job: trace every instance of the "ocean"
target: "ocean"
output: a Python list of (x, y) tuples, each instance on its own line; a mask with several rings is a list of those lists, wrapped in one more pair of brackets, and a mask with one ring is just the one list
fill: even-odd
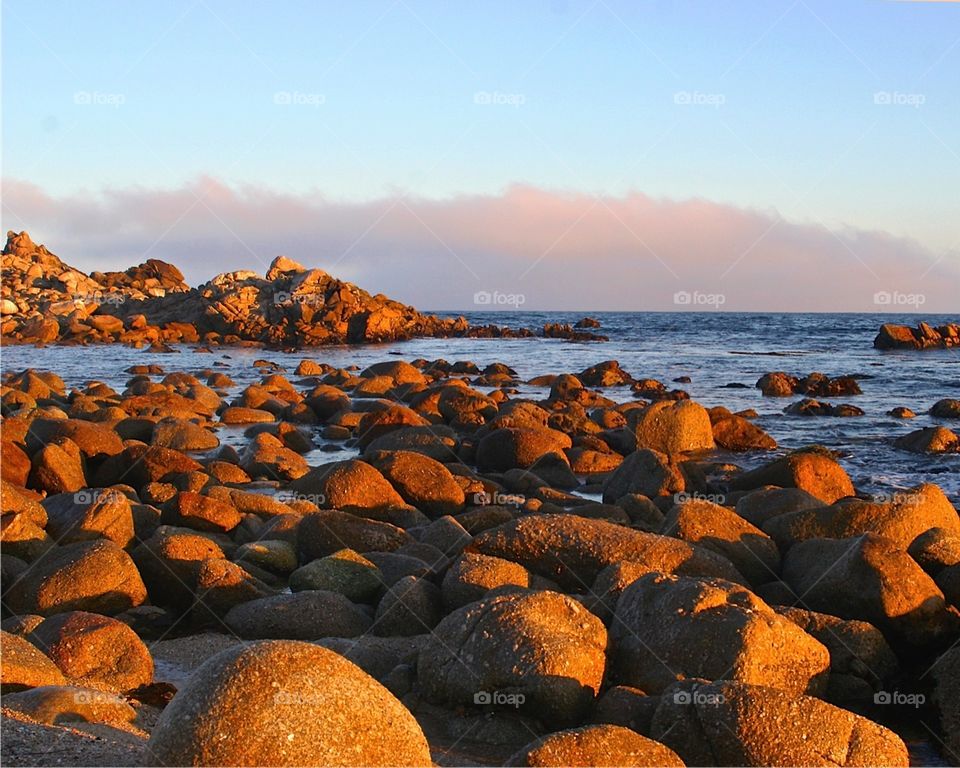
[[(282, 365), (292, 380), (296, 364), (305, 357), (340, 367), (366, 365), (393, 357), (475, 361), (479, 366), (504, 361), (525, 381), (537, 375), (579, 371), (591, 365), (614, 358), (634, 377), (654, 378), (689, 392), (691, 397), (706, 406), (724, 405), (732, 411), (751, 408), (759, 413), (756, 423), (778, 440), (780, 448), (772, 453), (731, 455), (723, 457), (750, 468), (784, 451), (816, 443), (834, 449), (859, 490), (883, 494), (928, 482), (939, 484), (955, 504), (960, 504), (960, 455), (925, 456), (894, 449), (891, 441), (907, 432), (938, 423), (956, 430), (960, 424), (932, 419), (926, 412), (939, 398), (960, 398), (960, 350), (878, 351), (871, 342), (884, 322), (941, 324), (957, 318), (914, 314), (837, 314), (593, 312), (589, 313), (500, 311), (463, 313), (471, 323), (540, 328), (547, 322), (574, 322), (587, 314), (600, 320), (607, 342), (573, 342), (551, 339), (419, 339), (393, 344), (310, 348), (294, 352), (214, 346), (209, 353), (195, 353), (190, 346), (180, 346), (181, 354), (158, 354), (117, 345), (78, 347), (2, 347), (0, 366), (5, 373), (30, 367), (56, 371), (72, 387), (97, 379), (121, 390), (129, 376), (123, 370), (134, 364), (158, 363), (167, 372), (217, 368), (231, 375), (239, 389), (261, 377), (252, 361), (265, 358)], [(811, 372), (858, 376), (863, 394), (831, 400), (835, 404), (848, 401), (866, 412), (858, 417), (790, 416), (782, 410), (800, 397), (766, 398), (753, 386), (763, 373), (781, 370), (800, 377)], [(906, 406), (918, 414), (914, 420), (895, 419), (886, 413), (895, 406)], [(312, 464), (343, 458), (352, 451), (336, 454), (318, 451), (308, 457)], [(634, 399), (628, 387), (606, 389), (605, 394), (618, 402)], [(548, 390), (521, 384), (518, 397), (543, 398)], [(221, 431), (223, 442), (243, 445), (242, 428)], [(673, 379), (688, 376), (691, 383), (673, 384)], [(744, 384), (746, 388), (728, 388), (731, 383)]]

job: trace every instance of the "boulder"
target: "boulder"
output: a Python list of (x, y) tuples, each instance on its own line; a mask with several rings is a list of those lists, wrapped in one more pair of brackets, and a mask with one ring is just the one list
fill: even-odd
[(231, 503), (190, 491), (181, 491), (166, 507), (163, 517), (163, 522), (168, 525), (185, 527), (200, 531), (227, 533), (241, 523), (241, 515)]
[(54, 539), (63, 544), (106, 538), (123, 548), (129, 547), (134, 538), (135, 529), (132, 508), (128, 498), (118, 490), (110, 489), (88, 488), (74, 493), (64, 493), (50, 496), (42, 503), (48, 515), (47, 530)]
[(802, 489), (829, 505), (841, 498), (854, 495), (855, 491), (848, 475), (836, 460), (823, 452), (814, 450), (806, 450), (792, 453), (782, 458), (753, 470), (738, 475), (731, 482), (731, 487), (735, 490), (750, 490), (768, 485)]
[(7, 604), (18, 613), (32, 613), (48, 616), (62, 612), (79, 610), (112, 615), (144, 603), (147, 595), (146, 588), (132, 559), (124, 550), (111, 541), (102, 539), (91, 542), (80, 542), (51, 549), (32, 564), (30, 569), (12, 586), (6, 596)]
[(500, 701), (503, 694), (522, 711), (532, 712), (548, 723), (570, 723), (582, 718), (600, 687), (604, 674), (607, 634), (602, 622), (571, 598), (554, 592), (522, 592), (487, 597), (451, 613), (436, 626), (420, 656), (418, 667), (418, 683), (427, 698), (441, 703), (466, 706)]
[(306, 515), (298, 525), (297, 540), (301, 561), (306, 563), (336, 552), (346, 547), (361, 553), (374, 552), (392, 552), (413, 541), (412, 537), (404, 530), (388, 523), (362, 518), (337, 510), (322, 510), (317, 513)]
[(743, 578), (729, 561), (711, 551), (671, 538), (629, 528), (602, 520), (586, 518), (567, 514), (525, 516), (477, 534), (470, 547), (470, 551), (519, 563), (532, 572), (554, 580), (563, 587), (575, 590), (586, 590), (602, 569), (614, 563), (635, 560), (649, 565), (651, 570), (718, 577), (740, 583)]
[(314, 467), (290, 486), (293, 492), (326, 509), (334, 509), (357, 513), (369, 517), (378, 517), (393, 510), (406, 508), (407, 504), (390, 483), (375, 467), (363, 461), (352, 459)]
[(893, 443), (895, 447), (909, 452), (925, 454), (929, 453), (936, 454), (960, 452), (960, 435), (942, 426), (935, 426), (918, 429), (896, 439)]
[(712, 684), (682, 683), (661, 698), (652, 723), (651, 736), (676, 751), (688, 765), (788, 766), (908, 766), (907, 747), (895, 733), (867, 719), (813, 697), (746, 683), (727, 681)]
[(262, 431), (245, 447), (240, 456), (240, 467), (250, 475), (284, 482), (301, 478), (309, 472), (309, 466), (306, 460), (297, 452), (289, 448), (278, 437)]
[(327, 637), (355, 637), (367, 631), (370, 626), (370, 618), (340, 593), (310, 590), (289, 594), (279, 594), (241, 603), (233, 607), (226, 613), (224, 621), (228, 627), (240, 637), (246, 639), (279, 639), (312, 640)]
[(716, 445), (708, 412), (703, 406), (690, 400), (656, 402), (642, 409), (631, 411), (628, 415), (628, 423), (635, 433), (637, 449), (647, 448), (668, 455), (714, 449)]
[(372, 603), (383, 589), (382, 575), (376, 565), (351, 549), (342, 549), (328, 556), (314, 560), (296, 570), (290, 575), (289, 586), (293, 592), (308, 590), (321, 590), (339, 593), (355, 603)]
[(86, 486), (85, 472), (79, 447), (67, 438), (58, 438), (57, 442), (45, 445), (35, 453), (31, 461), (31, 469), (27, 483), (31, 488), (52, 494), (71, 493)]
[(717, 579), (707, 579), (651, 573), (638, 579), (625, 589), (618, 600), (611, 635), (614, 652), (613, 673), (616, 681), (652, 693), (661, 693), (678, 679), (699, 678), (713, 681), (727, 679), (779, 688), (794, 693), (821, 694), (826, 687), (830, 658), (827, 648), (790, 621), (780, 616), (758, 597), (741, 586)]
[(208, 450), (218, 447), (220, 442), (216, 434), (194, 422), (186, 419), (167, 417), (156, 423), (153, 431), (152, 444), (180, 451), (201, 451)]
[(628, 494), (641, 494), (648, 497), (664, 496), (684, 491), (685, 485), (684, 477), (677, 466), (666, 454), (646, 449), (640, 449), (629, 454), (603, 484), (603, 503), (615, 503)]
[(960, 535), (960, 518), (953, 506), (937, 485), (925, 484), (911, 490), (894, 494), (890, 502), (870, 502), (854, 498), (847, 498), (828, 507), (800, 510), (776, 517), (763, 524), (763, 530), (771, 535), (783, 549), (787, 549), (796, 542), (816, 538), (847, 538), (870, 532), (877, 534), (896, 543), (901, 549), (907, 549), (919, 535), (933, 528), (941, 528), (953, 535)]
[(696, 544), (716, 552), (727, 559), (755, 586), (778, 578), (780, 563), (780, 554), (776, 544), (768, 535), (725, 507), (706, 500), (685, 500), (674, 506), (667, 515), (661, 528), (661, 533)]
[(893, 645), (921, 646), (941, 640), (957, 628), (955, 617), (949, 612), (942, 593), (934, 582), (906, 552), (891, 541), (872, 533), (846, 539), (812, 539), (798, 543), (787, 552), (783, 564), (783, 579), (802, 600), (803, 605), (812, 610), (848, 619), (862, 620), (875, 625)]
[(201, 535), (189, 529), (161, 526), (149, 538), (132, 551), (132, 556), (149, 592), (152, 603), (171, 607), (182, 611), (190, 608), (195, 601), (194, 594), (201, 564), (209, 560), (224, 559), (224, 553), (220, 546), (207, 536)]
[(67, 680), (55, 663), (35, 646), (21, 636), (12, 634), (4, 630), (0, 635), (0, 691), (4, 694), (42, 686), (65, 685)]
[(52, 659), (72, 683), (88, 688), (117, 693), (127, 692), (153, 681), (154, 666), (152, 657), (145, 644), (129, 626), (113, 618), (83, 611), (71, 611), (46, 618), (27, 635), (27, 639)]
[(549, 734), (538, 739), (522, 748), (507, 761), (507, 766), (526, 766), (546, 768), (564, 768), (572, 766), (631, 766), (649, 768), (667, 767), (682, 768), (685, 764), (674, 751), (662, 744), (621, 726), (606, 724), (595, 724)]
[(566, 462), (564, 450), (572, 447), (571, 437), (562, 432), (547, 428), (532, 428), (504, 427), (488, 433), (480, 441), (477, 447), (476, 463), (480, 471), (504, 471), (515, 468), (528, 469), (549, 454), (560, 456)]
[(399, 580), (389, 587), (378, 605), (372, 632), (380, 636), (408, 636), (429, 633), (443, 617), (441, 593), (438, 587), (425, 578), (410, 575)]
[(465, 501), (464, 490), (451, 473), (442, 463), (421, 453), (409, 451), (393, 451), (376, 454), (367, 453), (367, 459), (389, 482), (405, 501), (431, 517), (457, 513), (463, 508)]
[[(229, 648), (213, 657), (198, 669), (160, 716), (147, 746), (150, 759), (161, 765), (366, 766), (430, 766), (432, 762), (426, 739), (415, 719), (394, 696), (363, 671), (334, 652), (302, 642), (269, 641)], [(244, 738), (215, 738), (214, 734), (242, 734)]]
[(732, 451), (741, 452), (760, 450), (774, 450), (777, 446), (776, 441), (762, 429), (743, 417), (730, 415), (713, 423), (712, 428), (714, 440), (719, 447)]
[(483, 598), (489, 590), (509, 585), (525, 588), (533, 586), (531, 575), (523, 566), (505, 559), (469, 552), (465, 552), (457, 559), (445, 573), (442, 584), (442, 598), (448, 612)]
[(797, 608), (776, 608), (777, 612), (794, 623), (825, 646), (830, 654), (830, 673), (825, 698), (836, 704), (868, 705), (873, 702), (876, 693), (883, 690), (900, 669), (897, 658), (880, 631), (867, 622), (843, 619), (830, 615)]

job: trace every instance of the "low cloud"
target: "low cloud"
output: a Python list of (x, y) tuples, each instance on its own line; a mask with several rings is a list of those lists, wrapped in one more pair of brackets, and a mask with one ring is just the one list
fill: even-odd
[[(247, 268), (262, 272), (279, 253), (425, 309), (476, 310), (475, 295), (523, 296), (523, 310), (643, 310), (708, 309), (774, 311), (898, 311), (955, 312), (960, 265), (957, 255), (935, 253), (914, 241), (879, 232), (786, 221), (774, 211), (750, 210), (702, 200), (671, 201), (634, 193), (621, 197), (595, 197), (516, 185), (495, 196), (462, 196), (441, 201), (398, 196), (362, 203), (337, 202), (319, 194), (296, 195), (202, 178), (177, 189), (125, 188), (55, 197), (24, 181), (4, 180), (4, 227), (26, 230), (69, 263), (86, 271), (124, 268), (153, 256), (176, 264), (194, 285), (220, 272)], [(509, 309), (519, 304), (491, 300), (487, 308)]]

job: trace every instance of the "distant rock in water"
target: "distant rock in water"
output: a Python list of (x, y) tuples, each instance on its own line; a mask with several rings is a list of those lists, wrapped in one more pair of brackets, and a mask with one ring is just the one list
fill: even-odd
[(960, 347), (960, 323), (949, 323), (936, 327), (931, 326), (922, 321), (915, 329), (905, 325), (891, 324), (884, 324), (874, 340), (874, 347), (878, 349), (920, 349)]
[[(2, 332), (5, 340), (17, 342), (121, 342), (141, 345), (169, 342), (234, 343), (255, 342), (286, 346), (392, 341), (421, 336), (463, 336), (471, 332), (465, 318), (441, 319), (380, 295), (372, 295), (350, 283), (341, 281), (318, 269), (309, 269), (281, 255), (274, 260), (264, 277), (250, 270), (225, 273), (194, 289), (187, 285), (179, 268), (154, 258), (123, 272), (93, 272), (90, 276), (68, 265), (42, 245), (35, 244), (26, 232), (9, 232), (3, 254)], [(495, 335), (489, 330), (478, 335)]]

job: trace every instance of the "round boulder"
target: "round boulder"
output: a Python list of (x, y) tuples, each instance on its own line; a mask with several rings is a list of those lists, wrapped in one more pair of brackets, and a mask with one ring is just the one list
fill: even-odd
[(365, 766), (431, 766), (432, 762), (426, 739), (415, 719), (392, 694), (362, 670), (333, 651), (306, 643), (287, 641), (269, 641), (231, 648), (209, 659), (195, 673), (164, 710), (153, 731), (147, 748), (150, 760), (162, 765)]

